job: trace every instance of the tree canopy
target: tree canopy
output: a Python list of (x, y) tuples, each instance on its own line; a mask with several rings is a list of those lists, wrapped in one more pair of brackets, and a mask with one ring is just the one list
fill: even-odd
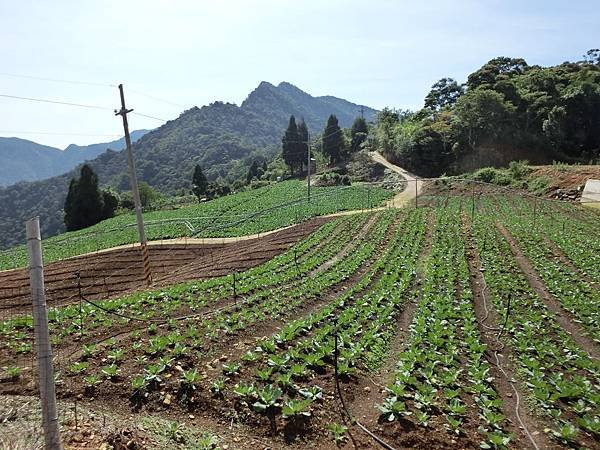
[(368, 133), (368, 128), (366, 120), (362, 117), (357, 117), (353, 123), (351, 129), (351, 142), (350, 147), (352, 154), (360, 149), (360, 145), (366, 140)]
[(341, 129), (338, 123), (338, 118), (334, 115), (330, 115), (323, 133), (322, 139), (323, 143), (323, 154), (329, 158), (330, 164), (336, 164), (344, 157), (346, 149), (344, 137)]
[(64, 220), (67, 231), (77, 230), (88, 227), (114, 215), (118, 200), (109, 191), (101, 192), (98, 187), (98, 178), (89, 165), (85, 164), (81, 167), (79, 179), (72, 178), (70, 182), (68, 191), (64, 206)]
[(523, 58), (498, 57), (489, 61), (469, 76), (464, 86), (449, 78), (443, 78), (434, 84), (425, 99), (424, 108), (416, 113), (402, 115), (391, 109), (380, 111), (373, 135), (376, 147), (388, 156), (420, 175), (433, 176), (461, 171), (461, 162), (471, 154), (477, 154), (477, 159), (483, 166), (493, 160), (508, 164), (509, 159), (527, 159), (531, 154), (541, 163), (555, 160), (586, 163), (600, 161), (600, 56), (600, 50), (594, 49), (587, 52), (582, 61), (565, 63), (551, 67), (530, 66)]
[(198, 163), (194, 169), (192, 180), (192, 192), (199, 200), (205, 196), (207, 192), (208, 185), (208, 181), (200, 165)]

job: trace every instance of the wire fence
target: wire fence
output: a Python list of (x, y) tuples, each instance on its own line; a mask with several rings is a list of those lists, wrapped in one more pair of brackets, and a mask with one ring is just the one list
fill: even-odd
[[(109, 381), (124, 376), (128, 363), (119, 354), (119, 340), (124, 336), (135, 336), (136, 330), (169, 329), (174, 321), (193, 324), (219, 314), (232, 315), (244, 301), (236, 293), (236, 274), (255, 267), (288, 249), (323, 223), (324, 219), (310, 218), (330, 213), (331, 200), (343, 212), (343, 187), (330, 194), (316, 194), (310, 200), (296, 199), (267, 209), (245, 214), (227, 214), (209, 217), (181, 217), (147, 222), (148, 235), (164, 227), (174, 227), (176, 238), (159, 239), (149, 245), (153, 277), (156, 283), (149, 291), (145, 284), (140, 247), (135, 242), (135, 223), (107, 230), (44, 241), (44, 253), (58, 255), (71, 247), (85, 248), (85, 254), (45, 264), (45, 293), (48, 309), (58, 400), (58, 413), (67, 428), (77, 430), (92, 419), (82, 399), (111, 397)], [(27, 270), (22, 268), (0, 271), (0, 334), (5, 337), (0, 348), (0, 393), (15, 392), (22, 396), (27, 407), (38, 392), (37, 378), (38, 374), (31, 308), (31, 292)], [(405, 191), (398, 196), (400, 203), (390, 200), (383, 206), (372, 201), (367, 194), (359, 203), (364, 207), (341, 215), (403, 205), (407, 208), (445, 207), (452, 197), (461, 197), (465, 212), (476, 216), (481, 199), (509, 194), (527, 202), (528, 219), (535, 228), (538, 218), (558, 216), (566, 211), (577, 216), (582, 209), (566, 207), (564, 202), (536, 197), (528, 193), (466, 179), (440, 178), (410, 180)], [(161, 292), (162, 287), (179, 283), (194, 283), (199, 280), (220, 276), (219, 296), (234, 299), (211, 309), (190, 309), (184, 297), (180, 299)], [(12, 424), (16, 427), (29, 427), (31, 448), (41, 448), (39, 417), (28, 408), (27, 414), (15, 403), (7, 404), (7, 413), (0, 416), (3, 440), (9, 439)], [(244, 236), (230, 236), (242, 228), (255, 231), (264, 224), (261, 219), (286, 214), (288, 223), (301, 224), (274, 233), (259, 232)], [(10, 262), (3, 267), (23, 267), (23, 255), (16, 250), (0, 252), (0, 259)], [(115, 248), (105, 248), (104, 242), (118, 233), (123, 233), (124, 242)], [(101, 361), (93, 375), (88, 367)], [(174, 337), (168, 346), (175, 349), (178, 340)], [(143, 418), (134, 415), (131, 420), (139, 422)], [(0, 442), (4, 447), (11, 441)], [(298, 268), (298, 256), (294, 262)]]

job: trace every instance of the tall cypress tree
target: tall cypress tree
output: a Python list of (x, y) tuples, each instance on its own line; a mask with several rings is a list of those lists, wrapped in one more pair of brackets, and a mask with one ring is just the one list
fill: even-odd
[(64, 221), (68, 231), (75, 230), (91, 226), (102, 220), (104, 208), (102, 196), (98, 188), (98, 181), (97, 176), (93, 171), (89, 165), (85, 164), (81, 168), (79, 180), (71, 180), (67, 197), (64, 207), (65, 213)]
[(367, 137), (368, 131), (367, 123), (363, 117), (357, 117), (353, 123), (351, 130), (351, 152), (355, 152), (359, 150), (361, 144), (365, 141)]
[(247, 185), (248, 183), (249, 185), (253, 178), (258, 178), (259, 174), (259, 168), (258, 161), (254, 160), (248, 171), (246, 178)]
[(338, 118), (334, 115), (330, 115), (327, 122), (323, 135), (322, 142), (323, 140), (323, 153), (328, 156), (329, 156), (330, 164), (336, 164), (341, 160), (345, 153), (345, 143), (342, 131), (338, 124)]
[(287, 129), (282, 139), (282, 156), (286, 165), (289, 167), (292, 175), (294, 174), (294, 170), (297, 165), (298, 157), (298, 151), (300, 139), (294, 115), (290, 116), (290, 117)]
[(74, 204), (75, 204), (75, 198), (77, 194), (77, 180), (74, 178), (72, 178), (69, 185), (67, 197), (66, 196), (64, 207), (64, 221), (67, 231), (76, 230), (78, 225), (78, 221), (76, 216)]
[(208, 181), (200, 165), (196, 165), (194, 169), (192, 180), (192, 191), (196, 196), (199, 200), (206, 195), (208, 187)]
[(298, 145), (297, 162), (298, 166), (301, 171), (303, 166), (307, 161), (307, 157), (309, 136), (309, 132), (306, 124), (303, 118), (298, 126), (299, 141)]

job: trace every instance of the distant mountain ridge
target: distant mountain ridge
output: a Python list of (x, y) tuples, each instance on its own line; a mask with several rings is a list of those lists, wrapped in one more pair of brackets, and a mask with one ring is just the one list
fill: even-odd
[[(144, 135), (133, 146), (138, 178), (163, 192), (173, 194), (191, 189), (192, 169), (197, 164), (201, 164), (209, 180), (231, 181), (244, 176), (253, 160), (258, 157), (270, 158), (281, 151), (281, 140), (291, 114), (306, 121), (312, 136), (322, 132), (329, 114), (336, 114), (342, 127), (349, 127), (360, 112), (361, 106), (335, 97), (314, 97), (286, 82), (276, 86), (263, 81), (240, 106), (230, 103), (216, 102), (200, 108), (194, 107), (182, 113), (179, 117)], [(33, 215), (40, 215), (43, 236), (48, 237), (64, 231), (62, 210), (70, 178), (77, 176), (77, 168), (65, 174), (45, 180), (31, 183), (20, 183), (0, 190), (0, 248), (23, 242), (22, 222)], [(101, 185), (111, 185), (120, 190), (129, 190), (126, 156), (123, 152), (107, 151), (88, 162), (97, 174)], [(376, 110), (363, 106), (365, 117), (369, 120), (375, 118)]]
[[(79, 164), (86, 160), (93, 159), (108, 149), (120, 150), (124, 148), (124, 138), (108, 142), (82, 146), (71, 144), (64, 150), (36, 143), (32, 141), (14, 137), (0, 137), (0, 186), (7, 186), (22, 181), (36, 181), (52, 177), (69, 171)], [(149, 130), (136, 130), (131, 133), (132, 140), (135, 141), (144, 135)]]

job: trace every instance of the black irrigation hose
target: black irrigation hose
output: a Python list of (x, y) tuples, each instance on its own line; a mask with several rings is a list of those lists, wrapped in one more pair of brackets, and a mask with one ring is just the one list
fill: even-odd
[(498, 332), (497, 338), (501, 337), (506, 328), (510, 314), (511, 303), (512, 295), (513, 294), (509, 293), (508, 298), (507, 306), (505, 315), (505, 319), (502, 328), (499, 333)]
[(142, 322), (159, 323), (165, 323), (171, 320), (183, 320), (200, 317), (209, 316), (233, 307), (234, 309), (237, 305), (237, 301), (234, 305), (226, 305), (222, 307), (213, 309), (209, 311), (184, 316), (172, 317), (160, 319), (145, 319), (126, 315), (106, 308), (86, 298), (79, 288), (79, 293), (80, 301), (83, 301), (107, 313), (129, 320)]
[(342, 395), (339, 382), (338, 369), (338, 336), (337, 317), (334, 321), (334, 371), (336, 390), (338, 396), (342, 406), (342, 409), (349, 419), (351, 423), (356, 425), (364, 432), (383, 447), (388, 450), (396, 450), (395, 448), (386, 442), (363, 425), (356, 419), (352, 415), (347, 408)]
[[(511, 378), (508, 375), (502, 366), (497, 350), (493, 350), (494, 357), (497, 362), (490, 361), (491, 364), (495, 365), (509, 383), (514, 393), (516, 401), (515, 410), (515, 414), (520, 425), (535, 449), (535, 450), (539, 450), (539, 447), (529, 430), (527, 426), (522, 419), (519, 412), (521, 401), (521, 397), (515, 386), (515, 381)], [(511, 301), (512, 295), (509, 294), (504, 323), (502, 328), (488, 326), (484, 323), (488, 318), (490, 312), (487, 307), (487, 303), (485, 295), (485, 290), (487, 290), (487, 284), (484, 276), (482, 274), (482, 278), (484, 285), (482, 291), (482, 298), (486, 315), (480, 322), (481, 325), (490, 330), (499, 330), (499, 332), (496, 336), (496, 340), (500, 345), (500, 350), (504, 349), (505, 345), (499, 338), (503, 333), (505, 331), (510, 313)]]

